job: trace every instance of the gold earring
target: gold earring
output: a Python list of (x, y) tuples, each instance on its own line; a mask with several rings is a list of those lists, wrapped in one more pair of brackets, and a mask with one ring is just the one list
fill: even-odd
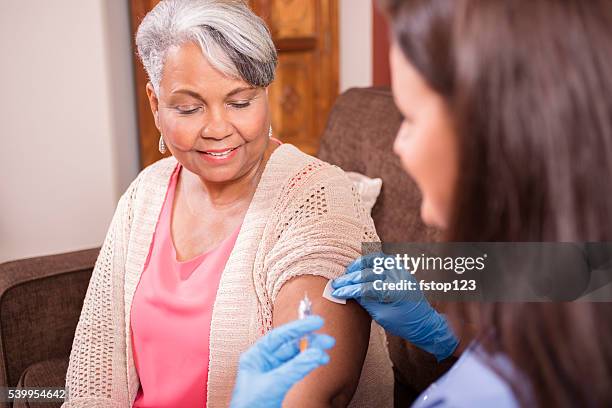
[(163, 139), (163, 135), (160, 134), (160, 137), (158, 145), (159, 152), (162, 154), (165, 154), (167, 150), (165, 143)]

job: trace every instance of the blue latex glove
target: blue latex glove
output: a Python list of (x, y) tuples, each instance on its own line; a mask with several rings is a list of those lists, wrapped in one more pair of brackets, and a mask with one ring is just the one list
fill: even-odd
[[(280, 408), (286, 394), (294, 384), (298, 382), (316, 368), (329, 363), (329, 356), (324, 352), (335, 344), (335, 339), (329, 335), (312, 333), (323, 326), (323, 319), (318, 316), (312, 316), (299, 320), (284, 325), (270, 331), (241, 355), (237, 377), (230, 408)], [(302, 352), (299, 349), (299, 339), (309, 335), (309, 348)]]
[[(433, 309), (416, 284), (416, 279), (409, 272), (402, 269), (385, 269), (382, 274), (373, 273), (374, 257), (385, 257), (385, 254), (378, 253), (364, 256), (359, 258), (349, 265), (344, 275), (332, 281), (333, 296), (342, 299), (355, 299), (371, 316), (375, 321), (391, 333), (407, 340), (426, 351), (432, 354), (440, 361), (450, 356), (458, 345), (458, 340), (453, 333), (444, 316)], [(404, 280), (415, 282), (416, 290), (376, 290), (374, 284), (377, 279), (387, 282), (400, 282)]]

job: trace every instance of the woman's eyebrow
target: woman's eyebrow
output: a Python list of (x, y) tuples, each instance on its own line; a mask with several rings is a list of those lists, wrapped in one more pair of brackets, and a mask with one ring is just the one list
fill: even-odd
[(255, 87), (249, 86), (245, 87), (240, 87), (236, 88), (228, 93), (226, 97), (230, 97), (236, 94), (247, 90), (251, 90), (255, 89)]
[[(171, 94), (185, 94), (193, 97), (204, 102), (204, 98), (198, 93), (189, 89), (180, 88), (171, 92)], [(227, 97), (230, 97), (241, 92), (256, 89), (255, 87), (249, 86), (245, 86), (243, 87), (239, 87), (234, 89), (227, 94)]]
[(178, 93), (182, 94), (186, 94), (195, 98), (199, 100), (204, 102), (204, 100), (202, 96), (198, 93), (194, 91), (187, 89), (178, 89), (173, 91), (172, 90), (172, 94), (178, 94)]

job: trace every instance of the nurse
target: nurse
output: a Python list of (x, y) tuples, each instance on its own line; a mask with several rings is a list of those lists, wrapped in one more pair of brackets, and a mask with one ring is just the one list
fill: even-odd
[[(612, 54), (612, 4), (607, 0), (569, 1), (497, 0), (390, 0), (381, 2), (391, 22), (393, 40), (390, 51), (393, 96), (404, 119), (393, 146), (407, 173), (415, 180), (423, 196), (421, 216), (426, 223), (444, 231), (448, 242), (612, 242), (612, 195), (609, 188), (612, 177), (612, 76), (607, 71)], [(416, 407), (612, 406), (612, 302), (457, 304), (448, 312), (465, 319), (477, 321), (477, 339), (465, 346), (454, 333), (447, 319), (431, 307), (421, 292), (409, 301), (394, 299), (391, 293), (378, 292), (378, 302), (366, 295), (372, 282), (372, 256), (353, 261), (344, 275), (333, 281), (334, 297), (356, 300), (386, 330), (400, 336), (442, 360), (453, 354), (461, 356), (451, 369), (415, 402)], [(333, 339), (313, 333), (324, 323), (315, 317), (272, 330), (241, 358), (232, 407), (280, 407), (287, 389), (329, 359), (324, 351), (333, 346)], [(314, 335), (311, 348), (300, 354), (296, 340), (307, 334)]]

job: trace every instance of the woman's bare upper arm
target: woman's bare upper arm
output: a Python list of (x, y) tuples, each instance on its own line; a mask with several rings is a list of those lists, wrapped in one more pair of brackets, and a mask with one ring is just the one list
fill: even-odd
[(371, 318), (355, 301), (350, 301), (345, 305), (334, 303), (322, 297), (323, 290), (327, 282), (327, 278), (311, 275), (303, 275), (292, 279), (283, 285), (274, 303), (273, 314), (273, 326), (278, 326), (298, 318), (297, 311), (298, 304), (306, 292), (311, 300), (313, 313), (322, 316), (325, 320), (325, 326), (319, 331), (333, 336), (336, 340), (336, 346), (328, 352), (331, 358), (329, 364), (316, 370), (291, 389), (284, 401), (284, 407), (323, 407), (327, 406), (340, 407), (347, 406), (357, 387), (369, 342)]

